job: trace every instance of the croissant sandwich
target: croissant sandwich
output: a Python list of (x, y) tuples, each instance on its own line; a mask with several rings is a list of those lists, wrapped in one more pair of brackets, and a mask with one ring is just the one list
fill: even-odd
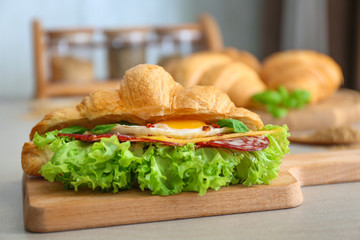
[(236, 108), (227, 95), (210, 86), (196, 86), (186, 89), (179, 84), (161, 67), (155, 65), (141, 64), (127, 71), (118, 89), (98, 90), (83, 98), (80, 104), (75, 107), (55, 111), (45, 116), (30, 132), (30, 141), (24, 144), (22, 152), (22, 167), (24, 172), (29, 175), (41, 176), (51, 182), (61, 182), (65, 188), (77, 191), (82, 188), (96, 189), (115, 192), (132, 188), (139, 188), (143, 190), (150, 190), (152, 194), (165, 195), (176, 194), (183, 191), (194, 191), (202, 195), (209, 189), (215, 189), (232, 184), (268, 184), (277, 177), (281, 160), (285, 154), (289, 152), (287, 126), (264, 125), (258, 115), (243, 108)]

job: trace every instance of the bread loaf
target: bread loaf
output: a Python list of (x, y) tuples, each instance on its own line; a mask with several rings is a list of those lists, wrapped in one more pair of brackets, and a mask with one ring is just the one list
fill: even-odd
[(343, 82), (343, 75), (340, 66), (330, 57), (321, 53), (309, 50), (290, 50), (273, 54), (266, 58), (263, 63), (263, 67), (260, 74), (261, 78), (270, 89), (276, 89), (281, 85), (285, 87), (290, 91), (297, 89), (304, 89), (309, 91), (311, 95), (311, 102), (315, 103), (327, 98), (333, 94), (340, 86)]

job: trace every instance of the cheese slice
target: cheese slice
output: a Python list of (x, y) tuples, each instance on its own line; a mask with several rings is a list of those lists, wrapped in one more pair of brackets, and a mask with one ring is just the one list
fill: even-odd
[(255, 136), (272, 134), (281, 131), (280, 127), (279, 129), (262, 131), (251, 131), (243, 133), (231, 133), (218, 136), (207, 137), (190, 139), (176, 139), (164, 136), (137, 136), (140, 138), (145, 138), (160, 141), (166, 142), (170, 142), (180, 144), (194, 143), (201, 142), (215, 141), (216, 140), (232, 138), (248, 136)]

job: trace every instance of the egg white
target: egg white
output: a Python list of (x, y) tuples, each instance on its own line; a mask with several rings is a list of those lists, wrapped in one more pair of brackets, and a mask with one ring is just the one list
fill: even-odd
[(180, 139), (187, 139), (205, 137), (215, 136), (215, 135), (229, 132), (233, 129), (224, 127), (225, 128), (215, 128), (209, 124), (210, 130), (204, 131), (202, 127), (190, 129), (179, 129), (171, 128), (167, 125), (162, 123), (157, 123), (159, 124), (154, 124), (150, 127), (135, 125), (128, 126), (119, 124), (111, 130), (111, 133), (117, 134), (137, 136), (163, 136), (175, 138)]

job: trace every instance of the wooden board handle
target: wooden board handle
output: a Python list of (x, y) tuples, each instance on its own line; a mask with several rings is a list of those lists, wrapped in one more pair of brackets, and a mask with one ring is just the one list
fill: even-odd
[(305, 186), (327, 184), (360, 181), (360, 150), (348, 150), (346, 151), (330, 151), (318, 153), (300, 154), (291, 154), (286, 156), (281, 167), (281, 171), (289, 171), (299, 182), (301, 186)]

